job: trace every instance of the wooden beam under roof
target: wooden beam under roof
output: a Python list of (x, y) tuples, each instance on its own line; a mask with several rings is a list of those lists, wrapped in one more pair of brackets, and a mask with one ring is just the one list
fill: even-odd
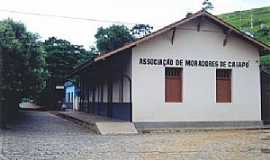
[(229, 29), (225, 31), (224, 30), (225, 37), (223, 41), (223, 46), (225, 47), (227, 44), (228, 39), (232, 32), (232, 31), (233, 30)]
[(173, 45), (175, 36), (176, 28), (175, 26), (172, 30), (171, 44), (172, 45)]

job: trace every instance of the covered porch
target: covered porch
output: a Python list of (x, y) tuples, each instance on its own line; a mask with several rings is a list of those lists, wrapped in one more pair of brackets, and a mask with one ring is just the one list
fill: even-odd
[(104, 59), (98, 62), (94, 62), (86, 68), (79, 73), (79, 87), (80, 91), (79, 98), (79, 111), (112, 118), (127, 121), (132, 121), (132, 107), (131, 84), (132, 86), (131, 77), (131, 50), (124, 50), (125, 54), (121, 54), (113, 56), (109, 59)]

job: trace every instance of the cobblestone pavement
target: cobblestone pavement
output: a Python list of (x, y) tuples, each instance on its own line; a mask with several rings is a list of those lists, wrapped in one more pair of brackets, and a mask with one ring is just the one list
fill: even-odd
[(175, 133), (145, 134), (126, 136), (122, 135), (114, 136), (103, 136), (97, 135), (77, 125), (46, 112), (24, 112), (21, 122), (11, 126), (9, 130), (0, 132), (0, 160), (10, 159), (13, 160), (52, 160), (56, 159), (63, 160), (90, 160), (95, 159), (99, 160), (103, 159), (114, 160), (163, 160), (167, 159), (174, 160), (182, 159), (191, 160), (195, 159), (205, 160), (209, 159), (220, 160), (270, 160), (270, 130), (251, 130), (217, 131), (198, 131)]

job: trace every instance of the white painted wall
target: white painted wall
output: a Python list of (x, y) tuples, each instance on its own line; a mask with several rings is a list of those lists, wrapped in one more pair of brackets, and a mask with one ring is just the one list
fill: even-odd
[(124, 84), (123, 87), (123, 102), (125, 103), (129, 103), (130, 101), (130, 83), (128, 79), (126, 78), (124, 78), (123, 83)]
[(108, 84), (107, 83), (109, 82), (106, 81), (103, 86), (103, 102), (106, 103), (108, 102)]
[[(66, 102), (70, 102), (71, 101), (67, 99), (70, 98), (66, 95), (69, 94), (71, 95), (69, 96), (73, 96), (71, 94), (72, 92), (74, 97), (75, 87), (73, 86), (68, 86), (70, 87), (66, 87), (65, 90), (65, 95), (66, 97), (65, 98)], [(71, 97), (71, 99), (75, 99), (73, 98)]]
[(79, 97), (77, 96), (74, 97), (73, 109), (77, 111), (78, 109), (79, 111)]
[(124, 79), (123, 80), (123, 102), (126, 103), (130, 103), (130, 82), (129, 77), (131, 80), (132, 72), (131, 74), (132, 70), (131, 64), (132, 66), (131, 54), (127, 55), (128, 57), (125, 63), (126, 63), (125, 66), (124, 71), (123, 71), (125, 75)]
[(113, 82), (113, 100), (112, 98), (113, 102), (114, 103), (118, 103), (120, 98), (119, 99), (120, 93), (119, 95), (120, 87), (120, 76), (118, 79), (114, 79)]
[[(177, 30), (175, 36), (174, 43), (172, 46), (170, 41), (172, 33), (167, 33), (145, 42), (137, 46), (132, 49), (132, 96), (133, 122), (140, 122), (190, 121), (257, 121), (261, 120), (260, 82), (259, 62), (259, 54), (257, 49), (245, 41), (240, 39), (233, 35), (229, 37), (227, 45), (223, 48), (223, 41), (225, 36), (222, 30), (217, 26), (208, 22), (202, 22), (201, 31), (197, 32), (196, 23), (192, 22), (181, 27)], [(250, 61), (250, 68), (232, 68), (232, 103), (228, 103), (216, 104), (216, 68), (206, 67), (183, 67), (183, 103), (165, 103), (165, 66), (160, 66), (142, 65), (138, 63), (140, 58), (161, 58), (205, 60), (243, 61)]]
[(73, 94), (73, 97), (71, 97), (73, 104), (73, 108), (74, 110), (78, 110), (79, 108), (78, 109), (79, 105), (79, 98), (80, 97), (76, 96), (75, 91), (75, 87), (73, 86), (69, 86), (65, 88), (65, 101), (67, 102), (71, 102), (67, 100), (69, 99), (68, 98), (67, 94), (70, 93), (74, 93), (69, 95), (72, 96)]
[(92, 102), (93, 100), (93, 90), (89, 89), (89, 101)]
[(99, 102), (99, 87), (98, 84), (95, 88), (95, 102)]

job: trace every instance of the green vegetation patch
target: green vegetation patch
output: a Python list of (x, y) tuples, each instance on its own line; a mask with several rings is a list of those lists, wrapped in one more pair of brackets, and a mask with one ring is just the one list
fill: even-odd
[[(263, 7), (261, 8), (257, 8), (249, 10), (241, 11), (237, 11), (230, 13), (219, 15), (220, 19), (221, 18), (228, 23), (234, 26), (243, 32), (253, 36), (254, 38), (267, 44), (270, 45), (270, 7)], [(261, 63), (264, 64), (270, 64), (270, 55), (266, 55), (266, 56), (261, 57)]]

